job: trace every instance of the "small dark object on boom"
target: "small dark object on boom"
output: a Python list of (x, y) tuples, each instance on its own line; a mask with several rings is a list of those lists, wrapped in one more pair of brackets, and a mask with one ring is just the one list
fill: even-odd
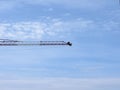
[(71, 42), (67, 42), (68, 45), (71, 46), (72, 46), (72, 43)]

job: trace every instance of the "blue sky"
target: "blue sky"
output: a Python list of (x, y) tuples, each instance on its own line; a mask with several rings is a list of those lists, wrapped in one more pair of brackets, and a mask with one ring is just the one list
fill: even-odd
[(71, 47), (63, 46), (38, 47), (40, 46), (34, 47), (0, 47), (0, 89), (3, 90), (41, 90), (39, 89), (46, 90), (67, 90), (65, 89), (72, 90), (119, 90), (120, 88), (120, 40), (119, 42), (120, 36), (120, 6), (118, 2), (120, 0), (76, 0), (72, 1), (68, 0), (0, 0), (0, 38), (4, 38), (18, 40), (58, 40), (71, 41), (74, 45)]

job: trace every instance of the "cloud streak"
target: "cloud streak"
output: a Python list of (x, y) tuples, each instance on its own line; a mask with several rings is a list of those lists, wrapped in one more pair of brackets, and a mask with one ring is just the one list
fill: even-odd
[(52, 0), (33, 0), (35, 1), (31, 0), (28, 0), (24, 1), (25, 0), (21, 1), (27, 4), (34, 4), (45, 5), (49, 5), (47, 6), (52, 5), (58, 5), (63, 7), (72, 8), (78, 9), (76, 8), (81, 9), (96, 9), (103, 8), (107, 6), (111, 6), (111, 5), (115, 4), (115, 1), (112, 1), (108, 2), (108, 0), (90, 0), (92, 1), (86, 0), (75, 0), (70, 2), (69, 0), (58, 0), (60, 1)]
[(70, 22), (58, 21), (54, 20), (56, 21), (52, 20), (54, 21), (48, 23), (38, 22), (25, 22), (9, 23), (1, 23), (0, 26), (0, 37), (3, 38), (1, 37), (6, 38), (6, 37), (9, 38), (18, 38), (20, 39), (22, 35), (23, 40), (24, 39), (30, 38), (33, 39), (41, 39), (41, 37), (45, 35), (45, 36), (49, 35), (47, 36), (54, 36), (59, 35), (63, 33), (71, 33), (73, 31), (78, 31), (78, 32), (82, 30), (82, 29), (85, 30), (87, 29), (85, 28), (90, 28), (92, 24), (92, 22), (90, 21), (75, 21), (71, 22), (70, 20)]
[(13, 7), (17, 7), (17, 3), (13, 1), (5, 0), (1, 0), (0, 3), (1, 7), (0, 5), (0, 12), (4, 12), (6, 10), (10, 10), (15, 8)]
[(29, 21), (24, 22), (8, 23), (0, 23), (0, 38), (4, 38), (19, 39), (40, 39), (48, 37), (55, 37), (57, 36), (59, 38), (63, 36), (67, 36), (68, 34), (72, 34), (76, 32), (78, 33), (83, 32), (92, 31), (90, 32), (95, 31), (101, 31), (99, 32), (108, 31), (119, 31), (120, 22), (119, 24), (119, 22), (111, 21), (102, 21), (102, 22), (91, 20), (82, 19), (70, 20), (66, 21), (58, 19), (51, 19), (46, 22), (44, 21), (42, 22), (41, 20), (40, 22), (36, 21), (37, 22)]
[(104, 89), (115, 90), (113, 89), (118, 90), (120, 87), (120, 79), (118, 78), (113, 78), (109, 79), (111, 78), (105, 79), (107, 78), (98, 79), (92, 78), (94, 79), (82, 79), (66, 78), (45, 78), (41, 79), (33, 79), (29, 80), (31, 79), (25, 80), (27, 79), (23, 80), (1, 80), (0, 83), (0, 89), (9, 90), (7, 89), (17, 90), (15, 89), (20, 90), (40, 90), (38, 89), (47, 90), (57, 90), (55, 89), (62, 90), (60, 89), (65, 90), (67, 89), (72, 90), (81, 90), (79, 89), (86, 90), (97, 90), (95, 89), (102, 90)]
[(15, 8), (20, 6), (21, 7), (25, 5), (35, 5), (48, 6), (52, 6), (57, 5), (61, 7), (73, 9), (81, 9), (90, 10), (94, 10), (107, 7), (108, 6), (114, 6), (112, 5), (116, 3), (115, 2), (114, 0), (112, 1), (107, 2), (109, 1), (107, 0), (90, 0), (92, 1), (86, 0), (75, 0), (70, 2), (69, 0), (58, 0), (60, 1), (52, 0), (33, 0), (35, 1), (31, 0), (3, 0), (5, 1), (0, 1), (1, 6), (0, 9), (2, 10), (6, 10), (12, 8), (10, 9), (15, 9)]

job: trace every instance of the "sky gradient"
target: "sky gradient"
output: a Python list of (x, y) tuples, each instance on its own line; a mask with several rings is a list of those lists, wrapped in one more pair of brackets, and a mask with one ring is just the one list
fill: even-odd
[(39, 46), (27, 47), (21, 46), (23, 47), (0, 47), (0, 89), (3, 90), (49, 90), (67, 90), (65, 89), (72, 90), (119, 90), (120, 88), (120, 39), (120, 6), (118, 0), (72, 0), (74, 1), (66, 0), (0, 0), (0, 39), (27, 40), (51, 40), (49, 41), (58, 40), (70, 41), (73, 43), (73, 47), (61, 46), (52, 46), (48, 47), (44, 46), (40, 47)]

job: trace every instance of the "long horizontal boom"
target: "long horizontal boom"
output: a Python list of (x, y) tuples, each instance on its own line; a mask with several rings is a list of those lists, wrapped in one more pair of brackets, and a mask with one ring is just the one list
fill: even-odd
[(22, 41), (12, 40), (4, 39), (0, 39), (0, 46), (30, 46), (34, 45), (41, 46), (46, 46), (44, 45), (48, 46), (52, 45), (50, 46), (55, 45), (65, 45), (72, 46), (72, 43), (63, 41)]

